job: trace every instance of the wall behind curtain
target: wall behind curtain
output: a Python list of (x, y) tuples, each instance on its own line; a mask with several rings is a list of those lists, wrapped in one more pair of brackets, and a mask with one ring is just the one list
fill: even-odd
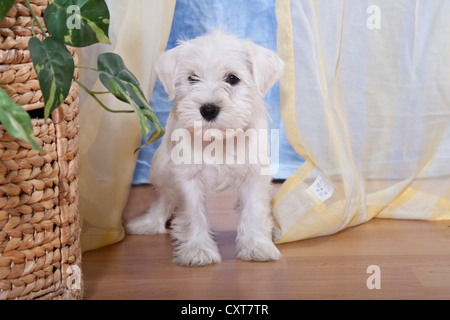
[[(224, 31), (235, 34), (241, 37), (252, 39), (255, 43), (275, 51), (277, 50), (277, 23), (275, 9), (275, 0), (232, 0), (228, 1), (214, 0), (207, 1), (201, 0), (177, 0), (171, 32), (167, 46), (167, 50), (173, 48), (179, 39), (191, 39), (203, 34), (220, 28)], [(305, 160), (295, 152), (287, 140), (279, 110), (279, 88), (277, 83), (267, 94), (265, 100), (271, 119), (269, 125), (271, 129), (279, 130), (279, 153), (273, 154), (272, 163), (280, 162), (277, 166), (273, 166), (274, 173), (273, 178), (278, 179), (287, 179)], [(152, 156), (159, 145), (159, 141), (140, 151), (133, 181), (134, 184), (141, 184), (150, 183), (149, 174)], [(154, 108), (161, 122), (165, 125), (169, 113), (174, 102), (168, 101), (167, 96), (161, 83), (158, 78), (151, 100), (151, 104)]]
[[(138, 121), (134, 114), (113, 114), (105, 111), (91, 98), (82, 92), (80, 99), (80, 164), (79, 181), (80, 195), (79, 204), (82, 228), (81, 241), (83, 251), (114, 243), (123, 238), (122, 213), (127, 201), (135, 167), (137, 155), (133, 152), (139, 146), (141, 137)], [(109, 0), (109, 6), (111, 15), (110, 34), (112, 45), (97, 45), (85, 48), (80, 51), (80, 65), (96, 67), (98, 54), (105, 52), (115, 52), (123, 58), (128, 68), (136, 75), (147, 97), (151, 96), (156, 77), (154, 66), (156, 60), (164, 49), (168, 39), (176, 0), (162, 1), (134, 0)], [(96, 73), (83, 70), (80, 80), (94, 91), (104, 91)], [(101, 95), (101, 99), (109, 108), (124, 109), (130, 108), (125, 104), (120, 102), (111, 95)]]

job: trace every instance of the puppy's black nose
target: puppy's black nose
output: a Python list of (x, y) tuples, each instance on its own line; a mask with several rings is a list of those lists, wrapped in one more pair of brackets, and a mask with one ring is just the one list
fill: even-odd
[(220, 111), (220, 109), (218, 106), (211, 104), (205, 104), (201, 106), (200, 111), (201, 114), (204, 119), (208, 121), (211, 121), (216, 118)]

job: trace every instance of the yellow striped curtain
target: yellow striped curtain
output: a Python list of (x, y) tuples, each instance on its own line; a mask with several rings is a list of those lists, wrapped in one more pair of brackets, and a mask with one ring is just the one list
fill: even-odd
[[(81, 242), (83, 251), (93, 249), (120, 241), (124, 235), (124, 229), (122, 223), (122, 212), (127, 202), (137, 158), (136, 148), (140, 145), (141, 135), (137, 118), (134, 114), (115, 114), (104, 111), (94, 100), (82, 92), (80, 99), (80, 140), (79, 205), (82, 225)], [(176, 0), (164, 1), (132, 0), (108, 0), (111, 16), (110, 35), (112, 46), (96, 45), (81, 49), (80, 54), (80, 65), (96, 67), (98, 54), (105, 52), (115, 52), (121, 56), (127, 66), (137, 77), (148, 99), (150, 98), (156, 78), (154, 67), (156, 60), (165, 49), (170, 31)], [(87, 71), (81, 73), (81, 81), (95, 91), (104, 91), (96, 73)], [(111, 95), (99, 96), (107, 106), (113, 109), (129, 109), (128, 105), (120, 102)]]
[(288, 139), (298, 154), (306, 158), (306, 162), (287, 180), (272, 201), (273, 213), (277, 228), (276, 239), (279, 243), (332, 234), (346, 228), (363, 223), (375, 217), (384, 218), (439, 220), (450, 220), (450, 19), (450, 0), (419, 1), (363, 0), (277, 0), (278, 38), (278, 51), (288, 66), (280, 82), (281, 98), (280, 108)]

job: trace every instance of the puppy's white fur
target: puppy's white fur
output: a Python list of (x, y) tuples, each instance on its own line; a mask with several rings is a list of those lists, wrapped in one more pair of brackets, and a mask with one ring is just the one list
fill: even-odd
[[(280, 76), (284, 66), (277, 54), (252, 42), (219, 31), (192, 40), (180, 42), (178, 46), (162, 54), (156, 66), (156, 70), (170, 99), (176, 98), (176, 102), (169, 116), (164, 137), (152, 160), (151, 171), (151, 180), (159, 195), (147, 213), (129, 222), (127, 228), (128, 233), (146, 234), (165, 233), (167, 220), (175, 213), (171, 233), (176, 242), (174, 261), (180, 265), (199, 266), (220, 262), (221, 256), (210, 232), (205, 205), (206, 200), (211, 191), (217, 191), (228, 186), (236, 188), (239, 196), (237, 208), (240, 215), (236, 243), (236, 255), (238, 259), (263, 261), (279, 259), (281, 255), (272, 241), (273, 224), (270, 213), (270, 175), (262, 175), (261, 170), (268, 167), (270, 163), (249, 163), (249, 153), (254, 151), (252, 144), (269, 143), (261, 140), (248, 141), (244, 146), (238, 144), (231, 150), (226, 150), (226, 154), (246, 154), (245, 164), (229, 163), (193, 163), (175, 164), (172, 160), (174, 147), (182, 145), (192, 149), (192, 160), (198, 151), (193, 147), (196, 136), (212, 129), (223, 133), (223, 146), (228, 139), (237, 139), (229, 134), (229, 129), (246, 131), (250, 129), (261, 132), (268, 129), (267, 115), (263, 97)], [(205, 121), (200, 112), (201, 105), (213, 104), (221, 109), (214, 121)], [(173, 141), (172, 134), (180, 127), (192, 133), (192, 138), (177, 142)], [(233, 85), (225, 80), (233, 73), (240, 81)], [(209, 145), (203, 136), (200, 153)], [(201, 123), (202, 131), (195, 130), (195, 123)]]

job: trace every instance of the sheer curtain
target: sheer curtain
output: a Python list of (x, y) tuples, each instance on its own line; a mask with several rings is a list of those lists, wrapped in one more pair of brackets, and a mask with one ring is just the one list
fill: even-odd
[[(119, 241), (123, 238), (122, 213), (127, 201), (137, 157), (135, 150), (140, 144), (141, 135), (137, 118), (134, 114), (113, 114), (105, 111), (91, 98), (84, 94), (80, 100), (80, 170), (79, 174), (80, 192), (79, 202), (82, 229), (81, 240), (83, 251), (93, 249)], [(140, 82), (146, 96), (150, 98), (156, 78), (154, 65), (159, 55), (165, 48), (169, 35), (176, 0), (162, 1), (132, 0), (109, 0), (109, 6), (111, 15), (110, 34), (112, 46), (98, 45), (82, 49), (80, 53), (80, 65), (96, 67), (98, 54), (105, 52), (115, 52), (121, 56), (130, 70), (134, 73)], [(98, 74), (83, 70), (80, 80), (95, 91), (105, 91), (98, 79)], [(109, 108), (125, 109), (129, 107), (110, 95), (105, 95), (100, 97)]]
[(331, 234), (348, 227), (360, 224), (375, 217), (431, 220), (450, 219), (450, 36), (450, 2), (446, 0), (420, 1), (359, 0), (352, 1), (276, 0), (278, 24), (278, 51), (288, 65), (280, 83), (281, 99), (280, 108), (288, 139), (296, 152), (307, 160), (284, 184), (272, 202), (274, 218), (278, 227), (276, 239), (280, 243)]

